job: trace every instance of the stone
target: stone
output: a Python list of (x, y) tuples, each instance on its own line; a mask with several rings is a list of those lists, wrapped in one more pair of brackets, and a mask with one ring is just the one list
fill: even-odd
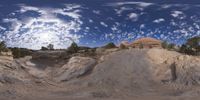
[(60, 69), (58, 73), (58, 77), (57, 77), (54, 79), (58, 82), (67, 81), (71, 79), (76, 78), (87, 73), (88, 71), (92, 70), (96, 63), (96, 60), (92, 58), (86, 57), (72, 57), (67, 64), (66, 64)]

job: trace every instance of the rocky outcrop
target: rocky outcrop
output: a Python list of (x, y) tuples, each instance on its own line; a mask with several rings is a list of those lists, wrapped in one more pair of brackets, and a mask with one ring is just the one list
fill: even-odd
[(96, 60), (92, 59), (93, 58), (83, 57), (72, 57), (66, 65), (64, 65), (60, 70), (59, 68), (58, 75), (55, 79), (55, 80), (59, 82), (63, 81), (67, 81), (73, 78), (76, 78), (87, 73), (88, 71), (92, 70), (92, 69), (95, 65), (96, 64)]
[(31, 62), (32, 57), (31, 56), (27, 56), (23, 58), (21, 58), (16, 60), (17, 63), (20, 64), (21, 67), (32, 76), (38, 78), (44, 78), (48, 76), (46, 72), (42, 70), (41, 71), (38, 67), (37, 69), (38, 66), (35, 64)]
[(19, 67), (15, 61), (14, 61), (13, 57), (9, 56), (7, 56), (3, 55), (5, 56), (0, 56), (0, 83), (3, 84), (8, 84), (6, 83), (13, 84), (19, 82), (25, 82), (29, 81), (28, 76), (20, 67), (20, 65)]
[(169, 51), (161, 49), (153, 49), (148, 51), (148, 56), (152, 62), (153, 63), (157, 65), (153, 68), (152, 69), (156, 79), (167, 82), (174, 82), (178, 84), (189, 85), (191, 85), (200, 84), (200, 59), (199, 57), (184, 55), (182, 55), (178, 53), (173, 51)]

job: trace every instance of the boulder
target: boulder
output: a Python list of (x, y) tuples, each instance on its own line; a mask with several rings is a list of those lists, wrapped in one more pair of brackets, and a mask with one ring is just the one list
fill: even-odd
[(92, 58), (86, 57), (72, 57), (67, 64), (65, 64), (58, 72), (58, 76), (54, 79), (59, 82), (63, 81), (67, 81), (73, 78), (76, 78), (87, 73), (88, 71), (92, 70), (96, 63), (96, 60)]

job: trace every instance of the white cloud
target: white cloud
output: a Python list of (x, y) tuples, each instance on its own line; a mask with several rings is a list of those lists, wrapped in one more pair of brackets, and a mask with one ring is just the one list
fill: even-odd
[[(143, 10), (148, 7), (152, 5), (156, 5), (154, 3), (142, 2), (127, 2), (123, 1), (125, 2), (118, 2), (112, 3), (108, 3), (104, 6), (108, 6), (115, 7), (115, 9), (114, 9), (118, 15), (118, 16), (122, 16), (120, 15), (125, 11), (130, 10), (128, 11), (133, 10), (133, 7), (131, 6), (132, 7), (128, 6), (128, 7), (125, 5), (133, 5), (134, 7), (135, 8), (141, 10)], [(118, 8), (120, 9), (117, 9)]]
[(100, 15), (100, 11), (98, 10), (95, 10), (91, 11), (95, 14), (96, 14)]
[(34, 11), (41, 14), (42, 17), (47, 18), (54, 17), (57, 15), (55, 14), (60, 14), (66, 16), (68, 16), (75, 19), (78, 19), (82, 16), (78, 13), (82, 12), (78, 9), (81, 8), (81, 5), (71, 4), (65, 4), (65, 8), (61, 9), (63, 8), (41, 8), (30, 6), (24, 5), (20, 5), (21, 9), (18, 11), (16, 12), (24, 13), (30, 11)]
[(21, 28), (17, 27), (13, 30), (6, 32), (5, 36), (6, 36), (8, 40), (7, 42), (9, 46), (13, 46), (26, 47), (34, 49), (38, 49), (42, 46), (46, 46), (47, 44), (51, 43), (55, 45), (55, 48), (61, 48), (69, 46), (71, 42), (68, 37), (72, 38), (74, 41), (79, 42), (80, 35), (72, 34), (71, 33), (72, 29), (75, 33), (76, 32), (80, 30), (80, 24), (77, 23), (72, 21), (67, 23), (64, 22), (58, 19), (48, 19), (36, 18), (31, 20), (24, 25), (21, 26)]
[(80, 8), (83, 6), (76, 4), (64, 4), (65, 6), (66, 7), (62, 10), (67, 10), (68, 11)]
[[(7, 42), (8, 46), (12, 46), (11, 47), (15, 46), (34, 49), (39, 49), (42, 47), (40, 46), (45, 46), (49, 44), (50, 43), (54, 44), (55, 48), (66, 48), (70, 45), (72, 41), (71, 42), (72, 38), (75, 42), (79, 43), (79, 39), (84, 36), (75, 34), (76, 32), (80, 31), (82, 23), (80, 19), (81, 15), (79, 14), (80, 10), (78, 8), (81, 6), (73, 5), (65, 5), (68, 7), (61, 9), (63, 8), (40, 8), (29, 6), (24, 5), (20, 5), (21, 9), (15, 12), (22, 14), (28, 11), (33, 11), (37, 12), (41, 14), (42, 15), (36, 18), (27, 17), (22, 20), (20, 20), (16, 18), (6, 18), (2, 20), (5, 23), (10, 23), (11, 26), (9, 28), (4, 34), (4, 38)], [(55, 15), (59, 13), (65, 16), (68, 16), (74, 19), (72, 19), (68, 21), (64, 21), (60, 19)]]
[(16, 18), (4, 18), (2, 21), (5, 23), (13, 22), (17, 20)]
[(181, 11), (173, 11), (171, 12), (171, 16), (173, 16), (175, 18), (184, 19), (185, 17), (184, 13)]
[(5, 31), (7, 29), (5, 28), (1, 26), (0, 25), (0, 30)]
[(135, 21), (139, 20), (138, 19), (138, 14), (134, 13), (130, 13), (128, 16), (130, 20)]
[(19, 11), (20, 13), (24, 13), (28, 11), (35, 11), (40, 12), (40, 9), (36, 7), (23, 5), (20, 5), (21, 9)]
[(140, 29), (145, 28), (145, 24), (141, 24), (140, 27)]
[(164, 22), (166, 20), (162, 18), (160, 18), (155, 20), (152, 22), (157, 23)]
[(129, 4), (130, 5), (131, 4), (136, 5), (142, 7), (147, 7), (153, 5), (154, 5), (154, 3), (142, 2), (117, 2), (115, 3), (109, 3), (105, 5), (108, 6), (120, 6)]
[(82, 16), (79, 14), (80, 10), (76, 10), (74, 11), (68, 12), (62, 9), (57, 9), (52, 11), (54, 12), (52, 13), (59, 14), (71, 17), (77, 19), (78, 19)]
[(91, 23), (95, 22), (91, 19), (89, 19), (89, 22)]
[(120, 9), (115, 9), (116, 12), (120, 17), (121, 15), (124, 11), (128, 11), (133, 10), (133, 8), (127, 7), (123, 7), (125, 6), (118, 8)]
[(112, 29), (111, 27), (112, 31), (117, 31), (118, 30), (116, 25), (113, 25)]
[(109, 27), (108, 26), (106, 23), (102, 22), (100, 22), (101, 25), (105, 27)]

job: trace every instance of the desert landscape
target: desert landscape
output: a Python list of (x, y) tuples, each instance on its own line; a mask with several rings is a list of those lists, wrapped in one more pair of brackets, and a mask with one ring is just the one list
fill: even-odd
[(96, 48), (75, 49), (76, 46), (70, 48), (78, 51), (75, 53), (66, 53), (66, 50), (46, 50), (44, 51), (40, 50), (34, 51), (31, 55), (13, 59), (12, 54), (7, 53), (0, 57), (0, 99), (3, 100), (71, 100), (97, 100), (101, 99), (106, 100), (120, 100), (124, 99), (129, 100), (167, 100), (171, 99), (176, 100), (198, 100), (200, 93), (200, 57), (182, 54), (175, 51), (159, 48), (130, 48), (124, 49), (117, 47), (108, 48), (108, 46)]
[(0, 100), (200, 100), (200, 12), (200, 0), (0, 0)]

